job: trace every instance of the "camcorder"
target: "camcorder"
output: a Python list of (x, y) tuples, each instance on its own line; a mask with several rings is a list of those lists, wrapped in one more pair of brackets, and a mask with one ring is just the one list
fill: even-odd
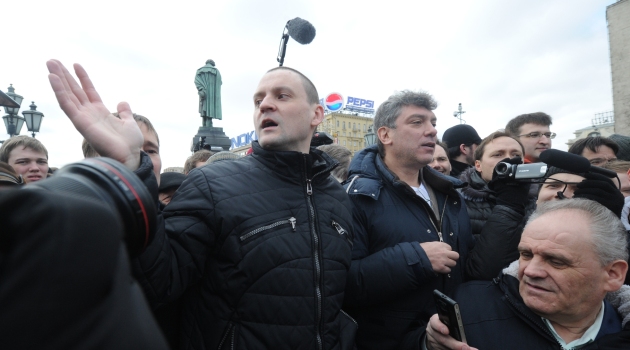
[(548, 164), (544, 163), (516, 164), (513, 164), (506, 162), (499, 162), (494, 169), (499, 178), (511, 180), (519, 182), (537, 182), (535, 180), (544, 178), (548, 168)]
[(45, 190), (61, 194), (69, 201), (78, 198), (105, 203), (107, 208), (119, 218), (124, 230), (123, 237), (130, 257), (135, 257), (143, 251), (153, 234), (156, 226), (157, 216), (156, 205), (144, 183), (131, 171), (122, 164), (110, 158), (100, 157), (96, 158), (89, 158), (82, 161), (68, 165), (58, 170), (53, 177), (24, 186), (20, 191)]

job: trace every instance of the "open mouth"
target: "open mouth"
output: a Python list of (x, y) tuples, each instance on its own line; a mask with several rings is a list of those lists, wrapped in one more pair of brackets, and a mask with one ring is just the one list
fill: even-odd
[(279, 125), (273, 121), (269, 119), (265, 119), (267, 120), (263, 120), (262, 125), (261, 123), (262, 127), (263, 130), (269, 127), (275, 127)]

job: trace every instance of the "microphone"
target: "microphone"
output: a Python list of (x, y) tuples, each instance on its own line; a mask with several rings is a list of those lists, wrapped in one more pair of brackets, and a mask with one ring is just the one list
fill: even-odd
[(589, 172), (601, 174), (611, 178), (616, 178), (617, 174), (613, 171), (595, 166), (591, 165), (587, 158), (574, 154), (554, 149), (549, 149), (542, 152), (539, 157), (540, 161), (552, 166), (554, 166), (575, 173), (585, 173)]
[(305, 45), (311, 43), (316, 35), (316, 31), (313, 25), (309, 22), (303, 19), (297, 17), (289, 21), (288, 21), (286, 26), (289, 36), (299, 43)]
[(313, 25), (309, 22), (303, 19), (297, 17), (288, 21), (284, 28), (279, 47), (277, 61), (279, 62), (279, 66), (283, 66), (284, 59), (286, 52), (286, 47), (288, 42), (289, 36), (299, 43), (303, 45), (311, 43), (317, 33)]

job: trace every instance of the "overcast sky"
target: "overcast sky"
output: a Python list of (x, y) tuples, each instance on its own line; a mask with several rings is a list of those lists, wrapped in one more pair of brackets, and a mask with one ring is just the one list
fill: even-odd
[[(91, 1), (41, 1), (20, 0), (4, 8), (2, 19), (3, 39), (1, 62), (0, 89), (6, 92), (10, 82), (23, 97), (22, 112), (34, 100), (45, 117), (38, 137), (48, 149), (51, 166), (61, 166), (82, 159), (81, 137), (58, 106), (47, 79), (46, 59), (57, 58), (68, 66), (79, 62), (86, 68), (106, 105), (114, 112), (118, 101), (128, 101), (134, 112), (148, 117), (159, 132), (163, 167), (182, 166), (189, 155), (191, 140), (201, 123), (194, 79), (195, 71), (212, 57), (222, 74), (223, 121), (214, 121), (231, 138), (254, 129), (252, 94), (264, 71), (277, 66), (276, 55), (283, 28), (288, 20), (299, 16), (315, 25), (318, 34), (310, 45), (301, 45), (292, 40), (288, 44), (285, 65), (302, 71), (316, 84), (321, 98), (332, 92), (373, 100), (378, 105), (395, 91), (406, 89), (429, 91), (438, 99), (438, 134), (460, 122), (452, 116), (459, 102), (463, 104), (465, 120), (483, 137), (504, 126), (508, 120), (522, 113), (544, 111), (553, 117), (552, 130), (558, 133), (552, 147), (567, 150), (566, 141), (574, 136), (573, 131), (590, 125), (594, 114), (613, 110), (608, 38), (605, 9), (616, 0), (565, 0), (389, 1), (237, 1), (190, 1), (162, 2), (129, 0)], [(0, 139), (8, 138), (3, 127)]]

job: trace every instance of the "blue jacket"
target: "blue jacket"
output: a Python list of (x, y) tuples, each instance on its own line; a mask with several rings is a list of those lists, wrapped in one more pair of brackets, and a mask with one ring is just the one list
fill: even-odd
[[(432, 292), (435, 288), (449, 295), (464, 279), (463, 265), (473, 244), (470, 222), (465, 205), (456, 188), (464, 184), (459, 180), (441, 175), (429, 167), (422, 168), (423, 181), (435, 191), (439, 213), (438, 218), (425, 201), (416, 195), (412, 188), (400, 181), (385, 165), (378, 153), (377, 148), (373, 146), (358, 153), (351, 162), (345, 187), (354, 205), (353, 212), (355, 235), (351, 264), (344, 303), (358, 322), (357, 345), (360, 349), (399, 349), (406, 334), (424, 325), (435, 311)], [(449, 274), (436, 274), (420, 243), (439, 240), (438, 231), (442, 234), (443, 240), (461, 255), (458, 263)]]
[[(491, 282), (485, 281), (475, 281), (464, 284), (457, 291), (455, 298), (459, 305), (468, 345), (486, 350), (503, 349), (561, 349), (560, 345), (540, 317), (530, 310), (524, 303), (519, 293), (519, 281), (512, 276), (501, 274)], [(603, 322), (595, 342), (585, 346), (583, 349), (627, 349), (630, 344), (627, 333), (621, 333), (621, 319), (609, 302), (604, 300), (605, 309)]]

